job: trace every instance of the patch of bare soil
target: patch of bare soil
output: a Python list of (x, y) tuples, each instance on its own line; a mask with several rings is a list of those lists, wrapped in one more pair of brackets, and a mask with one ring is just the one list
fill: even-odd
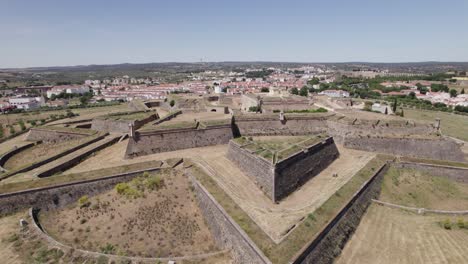
[(179, 171), (171, 171), (166, 173), (159, 173), (148, 176), (143, 176), (126, 184), (120, 184), (113, 190), (88, 199), (82, 197), (80, 201), (66, 208), (59, 210), (44, 212), (40, 213), (40, 221), (47, 232), (57, 240), (74, 247), (93, 251), (131, 256), (156, 257), (168, 257), (193, 255), (212, 252), (217, 250), (210, 232), (197, 205), (188, 179)]

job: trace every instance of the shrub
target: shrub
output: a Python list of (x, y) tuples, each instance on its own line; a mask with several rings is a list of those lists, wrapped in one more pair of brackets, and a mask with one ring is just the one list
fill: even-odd
[(443, 223), (443, 225), (444, 229), (449, 230), (453, 229), (452, 228), (452, 224), (450, 220), (451, 219), (446, 219)]
[(9, 131), (11, 135), (15, 134), (16, 132), (14, 126), (10, 126)]
[(463, 220), (464, 219), (459, 218), (461, 219), (458, 219), (457, 224), (457, 226), (461, 229), (465, 228), (465, 224)]
[(148, 178), (150, 176), (149, 172), (145, 171), (142, 176), (146, 178)]
[(21, 120), (17, 123), (20, 125), (21, 131), (27, 130), (26, 129), (26, 127), (23, 120)]
[(150, 178), (146, 181), (146, 186), (148, 189), (153, 190), (158, 189), (162, 187), (164, 183), (162, 178), (159, 176), (155, 176)]
[(100, 248), (101, 252), (105, 254), (113, 254), (115, 251), (116, 250), (114, 245), (113, 245), (109, 243), (108, 242), (105, 246)]
[(78, 203), (81, 209), (82, 208), (87, 207), (92, 203), (89, 200), (88, 196), (86, 195), (83, 196), (79, 198)]
[(126, 192), (130, 187), (127, 183), (120, 183), (115, 186), (115, 190), (116, 190), (118, 194), (125, 194)]
[(175, 101), (173, 100), (171, 100), (169, 104), (170, 104), (171, 108), (172, 107), (175, 105)]

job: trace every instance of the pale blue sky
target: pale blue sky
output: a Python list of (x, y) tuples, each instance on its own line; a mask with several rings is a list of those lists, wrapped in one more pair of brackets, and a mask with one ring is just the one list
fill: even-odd
[(198, 0), (130, 1), (112, 0), (0, 0), (0, 68), (14, 67), (155, 62), (180, 61), (184, 62), (203, 61), (277, 61), (324, 62), (368, 61), (372, 62), (441, 61), (468, 61), (468, 0), (353, 0), (310, 1), (240, 0), (233, 1)]

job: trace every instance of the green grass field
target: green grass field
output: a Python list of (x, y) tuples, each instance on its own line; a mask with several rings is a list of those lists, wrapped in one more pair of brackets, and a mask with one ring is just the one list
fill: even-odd
[(458, 138), (465, 141), (468, 141), (468, 116), (442, 112), (436, 111), (429, 111), (410, 109), (404, 109), (405, 118), (414, 119), (412, 120), (418, 121), (435, 122), (436, 118), (441, 118), (441, 123), (442, 133), (446, 135)]

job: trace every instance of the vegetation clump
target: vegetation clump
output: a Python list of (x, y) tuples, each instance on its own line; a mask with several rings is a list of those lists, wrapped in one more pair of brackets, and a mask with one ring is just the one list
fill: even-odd
[(89, 207), (91, 204), (90, 200), (89, 202), (89, 197), (87, 195), (83, 195), (85, 196), (80, 197), (78, 201), (79, 207), (82, 208)]
[(127, 183), (120, 183), (115, 186), (115, 190), (119, 195), (123, 195), (129, 198), (136, 198), (143, 197), (146, 190), (157, 190), (164, 186), (164, 181), (160, 175), (151, 175), (147, 172), (145, 172), (140, 176), (136, 177)]

